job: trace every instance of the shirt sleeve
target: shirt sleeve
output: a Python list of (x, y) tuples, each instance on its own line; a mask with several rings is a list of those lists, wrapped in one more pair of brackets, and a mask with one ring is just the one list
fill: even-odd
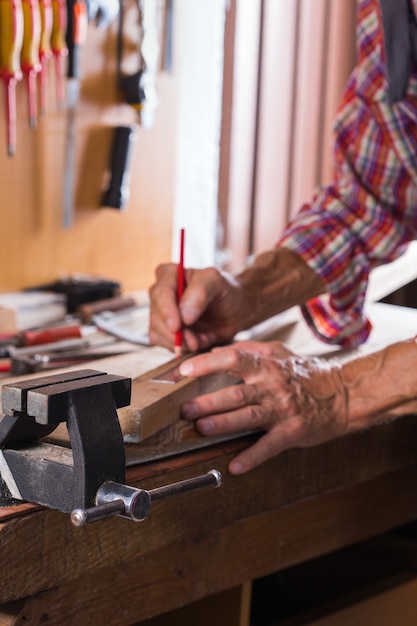
[(309, 203), (305, 204), (284, 232), (277, 244), (295, 252), (319, 275), (327, 289), (326, 295), (315, 298), (302, 307), (304, 317), (315, 333), (324, 341), (349, 347), (355, 347), (367, 339), (372, 328), (363, 311), (369, 274), (372, 268), (391, 261), (404, 252), (407, 243), (416, 237), (417, 227), (417, 76), (410, 77), (405, 100), (389, 105), (383, 55), (383, 42), (377, 3), (368, 0), (360, 3), (358, 18), (358, 63), (348, 83), (335, 121), (335, 141), (333, 181), (330, 185), (317, 189)]

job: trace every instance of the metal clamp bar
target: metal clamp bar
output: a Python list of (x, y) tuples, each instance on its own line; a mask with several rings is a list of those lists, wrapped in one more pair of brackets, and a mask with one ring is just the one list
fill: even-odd
[(105, 519), (119, 515), (135, 521), (141, 521), (145, 519), (150, 511), (151, 502), (161, 500), (169, 497), (193, 492), (208, 487), (220, 487), (222, 480), (221, 473), (215, 468), (205, 474), (150, 490), (139, 489), (120, 483), (109, 481), (104, 482), (98, 489), (96, 497), (96, 506), (85, 509), (74, 509), (71, 514), (71, 521), (74, 526), (81, 527), (91, 522)]
[(221, 473), (216, 469), (212, 469), (206, 474), (187, 479), (150, 490), (151, 501), (154, 502), (173, 496), (192, 492), (207, 487), (218, 487), (221, 485), (222, 479)]

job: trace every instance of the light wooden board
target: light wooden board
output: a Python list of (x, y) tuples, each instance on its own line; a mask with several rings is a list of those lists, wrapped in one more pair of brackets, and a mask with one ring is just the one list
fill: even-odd
[[(134, 459), (147, 460), (158, 458), (166, 453), (166, 449), (172, 442), (173, 446), (171, 453), (207, 445), (220, 439), (202, 437), (197, 434), (193, 424), (181, 419), (181, 406), (188, 399), (237, 382), (236, 379), (226, 374), (221, 374), (197, 378), (185, 377), (175, 383), (157, 382), (159, 376), (179, 365), (180, 361), (173, 359), (132, 379), (132, 396), (130, 406), (117, 410), (124, 439), (126, 444), (139, 444), (151, 438), (146, 450), (142, 452), (134, 447), (135, 452), (128, 455), (131, 463)], [(130, 375), (138, 369), (134, 354), (113, 358), (114, 363), (109, 363), (110, 367), (104, 367), (101, 360), (99, 369), (122, 375)], [(62, 424), (48, 437), (49, 441), (69, 446), (69, 441), (66, 425)], [(151, 355), (153, 349), (149, 349)]]
[(197, 378), (185, 377), (177, 382), (158, 382), (158, 377), (178, 366), (178, 361), (174, 359), (167, 364), (161, 366), (135, 379), (132, 385), (132, 397), (130, 406), (118, 411), (126, 443), (139, 443), (168, 426), (178, 422), (181, 416), (181, 405), (186, 401), (196, 396), (207, 393), (237, 382), (236, 379), (226, 374), (220, 374)]

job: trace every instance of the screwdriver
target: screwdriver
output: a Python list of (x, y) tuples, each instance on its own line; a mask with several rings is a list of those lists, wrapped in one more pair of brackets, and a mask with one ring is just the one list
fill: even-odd
[(55, 62), (56, 97), (58, 111), (63, 108), (64, 99), (63, 82), (62, 59), (64, 57), (69, 53), (66, 45), (65, 36), (67, 25), (67, 15), (66, 0), (52, 0), (52, 13), (53, 17), (52, 22), (51, 47)]
[(23, 17), (21, 0), (0, 0), (0, 27), (1, 31), (0, 44), (0, 77), (5, 81), (6, 93), (7, 129), (8, 154), (11, 156), (15, 154), (16, 146), (16, 82), (22, 78), (22, 74), (20, 64), (20, 56), (23, 40)]
[(36, 79), (37, 75), (42, 69), (39, 58), (39, 52), (41, 32), (41, 21), (39, 4), (39, 0), (22, 0), (24, 24), (24, 34), (21, 55), (21, 65), (23, 73), (26, 77), (28, 92), (29, 116), (29, 128), (35, 128), (37, 123), (37, 90)]
[(52, 55), (51, 40), (53, 21), (52, 5), (51, 0), (39, 0), (41, 28), (39, 51), (39, 56), (41, 65), (40, 80), (40, 105), (41, 115), (45, 114), (47, 110), (47, 97), (48, 75), (48, 61)]

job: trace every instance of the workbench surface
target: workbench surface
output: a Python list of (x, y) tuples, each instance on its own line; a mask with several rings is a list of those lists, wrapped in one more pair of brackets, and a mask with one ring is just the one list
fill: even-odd
[[(153, 503), (149, 518), (138, 524), (118, 517), (76, 529), (72, 526), (68, 515), (27, 504), (0, 509), (0, 624), (101, 624), (122, 626), (136, 623), (237, 585), (375, 535), (417, 518), (417, 420), (411, 415), (392, 422), (312, 448), (287, 451), (246, 475), (235, 477), (228, 475), (226, 467), (231, 458), (256, 435), (251, 435), (128, 467), (127, 483), (147, 489), (191, 477), (215, 468), (223, 473), (223, 486)], [(396, 306), (394, 312), (398, 325), (398, 311)]]
[(154, 505), (147, 521), (136, 523), (120, 518), (103, 521), (78, 529), (71, 526), (69, 516), (62, 513), (25, 507), (2, 510), (0, 530), (0, 603), (22, 600), (13, 607), (2, 606), (0, 617), (13, 610), (27, 621), (8, 623), (53, 624), (131, 624), (234, 586), (380, 533), (417, 517), (416, 485), (417, 481), (417, 419), (407, 417), (391, 423), (311, 449), (289, 451), (242, 477), (227, 476), (226, 464), (246, 441), (238, 440), (166, 460), (132, 468), (128, 473), (128, 483), (149, 488), (193, 476), (213, 468), (223, 471), (224, 481), (222, 487), (176, 497)]

